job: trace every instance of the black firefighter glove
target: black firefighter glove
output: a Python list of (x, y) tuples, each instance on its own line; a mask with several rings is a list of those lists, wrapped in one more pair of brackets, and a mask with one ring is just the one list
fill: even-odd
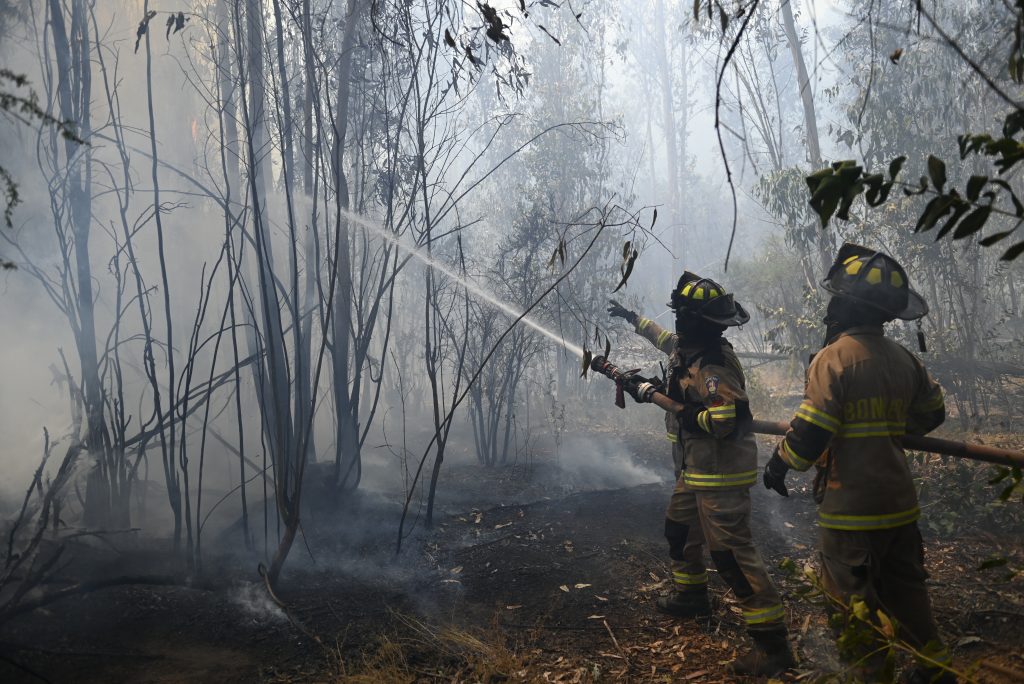
[(638, 403), (649, 403), (654, 393), (660, 390), (662, 384), (659, 378), (649, 379), (636, 374), (631, 374), (624, 379), (622, 384), (623, 390), (631, 396)]
[(635, 325), (639, 317), (637, 313), (627, 309), (615, 300), (611, 298), (606, 312), (612, 317), (617, 317), (625, 319), (630, 325)]
[(785, 483), (785, 478), (787, 473), (790, 468), (781, 457), (779, 454), (779, 446), (776, 446), (772, 456), (765, 466), (763, 474), (763, 483), (766, 488), (775, 491), (782, 496), (788, 497), (789, 493)]

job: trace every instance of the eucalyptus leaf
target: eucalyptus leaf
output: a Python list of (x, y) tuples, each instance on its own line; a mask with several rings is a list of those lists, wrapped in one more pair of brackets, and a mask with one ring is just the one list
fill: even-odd
[(979, 241), (979, 245), (986, 247), (992, 246), (1015, 232), (1012, 228), (1011, 230), (1001, 231), (988, 236)]
[(895, 181), (903, 166), (906, 160), (906, 156), (899, 156), (892, 160), (889, 165), (889, 172), (890, 180)]
[(1007, 557), (991, 557), (982, 562), (976, 569), (980, 571), (1007, 565), (1009, 561)]
[(966, 187), (966, 196), (969, 201), (974, 202), (978, 200), (982, 188), (988, 183), (988, 176), (972, 175), (969, 180)]
[(999, 259), (1003, 261), (1012, 261), (1019, 257), (1024, 251), (1024, 241), (1022, 241), (1009, 248)]
[(946, 166), (944, 161), (933, 155), (929, 155), (927, 162), (929, 177), (933, 186), (938, 192), (942, 192), (947, 180), (946, 171)]
[(959, 240), (974, 234), (982, 229), (987, 221), (991, 213), (991, 206), (983, 206), (977, 208), (963, 219), (957, 227), (953, 235), (953, 240)]

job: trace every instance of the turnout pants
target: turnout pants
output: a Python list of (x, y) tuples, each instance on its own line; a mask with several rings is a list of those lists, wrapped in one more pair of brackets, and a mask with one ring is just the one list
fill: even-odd
[[(849, 531), (819, 528), (824, 589), (848, 606), (852, 597), (857, 596), (864, 600), (873, 614), (880, 608), (897, 623), (900, 637), (936, 661), (947, 665), (951, 662), (949, 652), (942, 645), (932, 612), (925, 582), (928, 576), (925, 570), (923, 544), (917, 522), (891, 529), (867, 531)], [(926, 668), (931, 664), (921, 662)], [(862, 654), (848, 654), (855, 657)]]
[(684, 448), (681, 442), (677, 441), (672, 441), (672, 454), (675, 478), (678, 480), (682, 472), (685, 461)]
[(666, 513), (665, 535), (668, 541), (674, 588), (681, 591), (707, 591), (708, 576), (702, 548), (707, 545), (713, 562), (720, 575), (733, 591), (740, 603), (745, 621), (749, 630), (778, 630), (784, 625), (784, 610), (779, 595), (768, 574), (763, 559), (753, 543), (749, 522), (751, 507), (749, 488), (718, 491), (695, 491), (686, 487), (681, 477), (677, 482)]

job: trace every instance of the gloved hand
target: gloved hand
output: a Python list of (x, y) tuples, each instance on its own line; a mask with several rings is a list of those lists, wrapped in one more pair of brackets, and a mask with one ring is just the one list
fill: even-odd
[(763, 483), (766, 488), (775, 491), (782, 496), (788, 497), (789, 493), (785, 483), (785, 478), (788, 471), (789, 467), (779, 454), (779, 446), (776, 446), (772, 456), (765, 466), (763, 474)]
[(627, 309), (615, 300), (611, 298), (610, 303), (607, 309), (609, 316), (622, 318), (632, 325), (635, 325), (639, 317), (637, 313)]
[(658, 379), (649, 379), (636, 374), (630, 374), (623, 382), (623, 389), (627, 393), (638, 403), (649, 403), (653, 394), (661, 387), (661, 381)]

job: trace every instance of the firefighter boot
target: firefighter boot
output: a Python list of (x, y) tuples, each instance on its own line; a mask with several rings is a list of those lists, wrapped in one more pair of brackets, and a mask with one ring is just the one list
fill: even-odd
[(753, 641), (753, 646), (750, 652), (735, 659), (730, 665), (730, 669), (734, 674), (749, 676), (764, 676), (773, 677), (797, 665), (788, 642), (786, 628), (781, 626), (768, 630), (750, 630), (749, 633)]
[(707, 589), (696, 591), (688, 591), (674, 590), (666, 596), (659, 597), (655, 604), (657, 610), (665, 614), (680, 618), (691, 618), (704, 617), (710, 615), (711, 609)]

